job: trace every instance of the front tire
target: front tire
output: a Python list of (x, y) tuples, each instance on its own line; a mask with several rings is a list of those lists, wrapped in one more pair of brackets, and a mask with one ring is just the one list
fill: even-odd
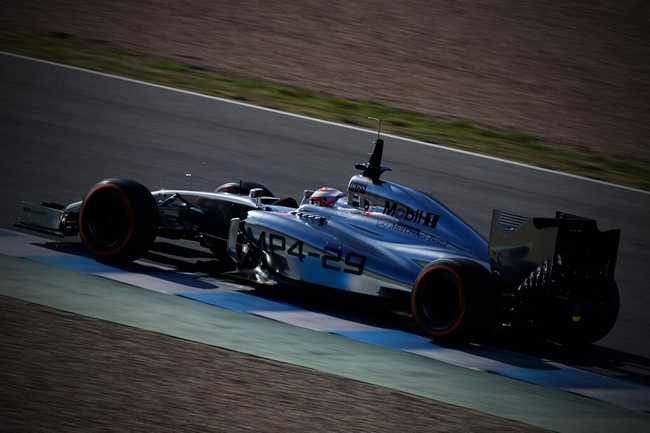
[(79, 232), (84, 245), (95, 255), (98, 260), (114, 263), (127, 263), (137, 259), (145, 253), (154, 242), (158, 226), (158, 212), (155, 200), (148, 189), (139, 183), (131, 180), (121, 179), (108, 179), (96, 184), (84, 198), (79, 215)]
[(274, 197), (273, 193), (267, 188), (263, 185), (256, 182), (248, 181), (241, 181), (239, 182), (230, 182), (222, 185), (217, 188), (214, 192), (219, 193), (223, 193), (239, 195), (248, 195), (251, 189), (257, 188), (261, 188), (263, 191), (263, 197)]

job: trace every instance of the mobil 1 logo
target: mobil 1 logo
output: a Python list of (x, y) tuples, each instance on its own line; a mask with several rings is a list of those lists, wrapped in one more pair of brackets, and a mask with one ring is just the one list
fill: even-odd
[(423, 225), (431, 228), (435, 228), (440, 218), (440, 215), (435, 214), (418, 209), (412, 209), (408, 207), (399, 206), (398, 203), (386, 200), (384, 209), (382, 213), (405, 221)]

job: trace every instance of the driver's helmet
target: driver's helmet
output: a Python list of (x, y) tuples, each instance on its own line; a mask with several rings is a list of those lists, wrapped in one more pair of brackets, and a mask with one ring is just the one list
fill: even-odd
[(339, 198), (344, 197), (344, 193), (336, 189), (327, 187), (322, 187), (313, 193), (309, 199), (309, 203), (312, 205), (327, 207), (334, 205)]

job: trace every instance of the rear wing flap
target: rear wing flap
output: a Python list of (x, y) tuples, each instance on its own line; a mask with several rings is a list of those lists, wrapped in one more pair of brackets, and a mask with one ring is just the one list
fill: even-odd
[(620, 230), (599, 231), (595, 220), (557, 211), (555, 218), (528, 217), (495, 209), (493, 212), (488, 249), (490, 262), (493, 270), (499, 274), (506, 286), (515, 288), (532, 272), (540, 265), (547, 261), (555, 263), (562, 261), (581, 277), (613, 280), (620, 235)]

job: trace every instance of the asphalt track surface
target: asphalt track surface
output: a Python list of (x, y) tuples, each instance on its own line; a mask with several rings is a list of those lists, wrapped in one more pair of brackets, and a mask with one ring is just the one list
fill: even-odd
[[(4, 196), (0, 216), (0, 225), (7, 228), (16, 220), (21, 200), (67, 203), (81, 199), (95, 182), (110, 177), (136, 178), (151, 189), (189, 187), (189, 172), (195, 189), (210, 189), (229, 181), (244, 179), (262, 182), (276, 194), (299, 197), (303, 190), (326, 185), (344, 189), (350, 176), (355, 173), (354, 163), (366, 160), (374, 137), (371, 133), (142, 84), (0, 54), (0, 142), (3, 146), (0, 161), (0, 185)], [(602, 356), (620, 356), (637, 364), (638, 368), (647, 369), (650, 347), (646, 342), (650, 321), (647, 311), (650, 301), (647, 265), (650, 261), (650, 232), (646, 226), (650, 203), (650, 194), (428, 146), (387, 136), (383, 162), (394, 169), (385, 178), (434, 194), (487, 237), (493, 207), (534, 215), (551, 216), (558, 210), (598, 219), (600, 229), (617, 228), (623, 229), (616, 273), (622, 299), (621, 314), (615, 329), (597, 345)]]

